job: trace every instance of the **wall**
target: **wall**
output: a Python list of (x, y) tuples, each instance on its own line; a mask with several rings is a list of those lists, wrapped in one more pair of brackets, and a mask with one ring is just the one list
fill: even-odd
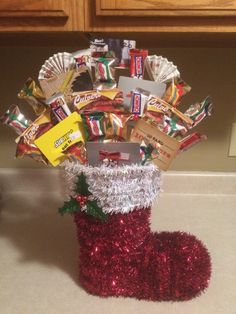
[[(214, 101), (214, 113), (212, 117), (204, 121), (197, 130), (208, 135), (208, 141), (200, 144), (191, 150), (177, 157), (172, 165), (171, 170), (193, 170), (216, 171), (236, 171), (236, 157), (228, 157), (228, 149), (230, 138), (231, 123), (236, 122), (235, 80), (236, 66), (236, 48), (164, 48), (162, 49), (150, 49), (151, 53), (161, 54), (174, 62), (178, 67), (182, 74), (182, 78), (192, 86), (192, 92), (184, 98), (182, 109), (196, 100), (201, 100), (206, 96), (210, 94)], [(17, 93), (29, 76), (37, 78), (39, 70), (45, 59), (59, 51), (66, 51), (71, 52), (81, 48), (75, 43), (71, 46), (55, 45), (50, 47), (48, 44), (39, 46), (35, 45), (31, 46), (26, 42), (21, 44), (5, 46), (0, 46), (0, 114), (4, 113), (11, 103), (19, 103), (22, 110), (29, 116), (33, 118), (31, 110), (27, 104), (20, 103), (16, 96)], [(15, 150), (15, 146), (14, 142), (15, 136), (14, 132), (6, 126), (0, 125), (0, 140), (1, 146), (0, 167), (23, 168), (27, 168), (44, 167), (29, 159), (18, 160), (14, 159)]]

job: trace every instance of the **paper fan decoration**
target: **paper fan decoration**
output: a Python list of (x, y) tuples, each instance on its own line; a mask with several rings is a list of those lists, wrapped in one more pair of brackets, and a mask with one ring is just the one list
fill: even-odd
[(40, 70), (38, 80), (39, 78), (40, 85), (44, 93), (46, 98), (50, 97), (60, 89), (67, 76), (71, 71), (75, 69), (76, 63), (74, 58), (72, 54), (65, 52), (61, 52), (63, 53), (59, 53), (55, 54), (47, 60), (45, 62), (42, 66)]
[(180, 76), (180, 73), (175, 65), (166, 58), (161, 57), (163, 56), (152, 55), (147, 57), (145, 63), (145, 68), (147, 71), (150, 78), (155, 81), (159, 83), (164, 83), (171, 80), (172, 79)]
[(57, 76), (63, 73), (70, 71), (70, 70), (75, 68), (75, 62), (74, 58), (71, 53), (64, 52), (63, 53), (59, 53), (55, 54), (47, 60), (45, 62), (42, 66), (40, 70), (38, 79), (40, 80), (52, 78), (53, 76)]

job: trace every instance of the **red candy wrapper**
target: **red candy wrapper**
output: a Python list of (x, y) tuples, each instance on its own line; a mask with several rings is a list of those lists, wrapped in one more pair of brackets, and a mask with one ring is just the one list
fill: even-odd
[(0, 122), (9, 126), (14, 129), (17, 134), (20, 135), (27, 129), (32, 122), (31, 121), (26, 119), (22, 113), (20, 111), (18, 106), (16, 105), (11, 105), (10, 107), (3, 116), (0, 117)]
[(78, 161), (82, 164), (86, 164), (87, 163), (87, 159), (86, 152), (84, 144), (80, 142), (81, 143), (76, 143), (70, 146), (67, 150), (63, 152), (66, 156), (68, 156), (71, 161)]
[(110, 90), (94, 90), (85, 92), (77, 93), (74, 99), (74, 103), (75, 109), (78, 113), (88, 113), (97, 111), (106, 112), (120, 112), (124, 111), (123, 104), (123, 93), (118, 89), (114, 89)]
[(25, 142), (23, 137), (22, 136), (17, 144), (16, 153), (16, 158), (22, 158), (26, 156), (31, 158), (38, 162), (42, 162), (43, 164), (48, 165), (48, 162), (46, 158), (42, 153), (34, 144), (30, 144)]
[(130, 65), (130, 76), (133, 78), (137, 78), (141, 79), (143, 78), (144, 70), (144, 64), (145, 60), (148, 55), (148, 50), (134, 49), (130, 49), (130, 54), (131, 58)]
[(194, 133), (187, 136), (180, 141), (181, 146), (180, 147), (180, 152), (186, 151), (194, 146), (198, 143), (202, 141), (208, 140), (207, 139), (207, 137), (208, 136), (197, 133)]

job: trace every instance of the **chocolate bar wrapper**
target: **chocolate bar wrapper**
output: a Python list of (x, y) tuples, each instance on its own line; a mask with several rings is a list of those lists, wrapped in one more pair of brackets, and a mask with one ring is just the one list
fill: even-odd
[(59, 122), (63, 120), (71, 114), (71, 112), (64, 98), (63, 94), (59, 93), (56, 94), (47, 100), (47, 104), (49, 105), (55, 116)]
[(73, 105), (74, 105), (75, 110), (79, 113), (88, 113), (97, 111), (108, 112), (120, 112), (124, 111), (123, 104), (123, 93), (118, 89), (114, 89), (110, 90), (94, 90), (75, 94), (74, 101)]
[(134, 78), (142, 79), (144, 74), (144, 68), (145, 60), (148, 55), (148, 50), (136, 49), (130, 49), (130, 55), (131, 59), (130, 64), (130, 75), (133, 79)]
[(136, 88), (132, 93), (131, 100), (131, 110), (130, 110), (133, 114), (141, 117), (143, 115), (144, 109), (148, 99), (150, 92), (147, 91), (140, 88)]

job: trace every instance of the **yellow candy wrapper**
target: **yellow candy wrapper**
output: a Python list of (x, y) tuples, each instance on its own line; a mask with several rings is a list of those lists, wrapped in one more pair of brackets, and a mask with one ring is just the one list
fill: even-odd
[(47, 158), (53, 166), (56, 166), (62, 162), (67, 158), (63, 152), (69, 148), (72, 145), (79, 142), (84, 142), (84, 134), (82, 121), (81, 117), (78, 113), (74, 112), (51, 129), (40, 137), (34, 141), (35, 144), (42, 152)]

